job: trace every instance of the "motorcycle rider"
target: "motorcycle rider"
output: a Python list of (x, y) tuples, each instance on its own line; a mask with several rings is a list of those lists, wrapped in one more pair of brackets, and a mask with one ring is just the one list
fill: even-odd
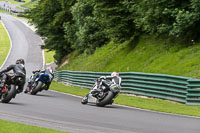
[[(105, 85), (106, 89), (109, 89), (110, 85), (116, 84), (120, 86), (121, 86), (121, 77), (119, 77), (119, 73), (117, 72), (113, 72), (112, 71), (111, 76), (101, 76), (101, 77), (97, 79), (97, 82), (103, 81), (102, 82), (102, 83), (100, 86), (99, 83), (97, 83), (97, 89), (96, 87), (87, 94), (83, 99), (85, 101), (89, 100), (88, 99), (89, 94), (93, 94), (95, 92), (100, 92), (103, 90), (101, 89), (103, 85), (104, 87)], [(111, 84), (107, 84), (109, 83), (105, 81), (108, 80), (112, 81), (111, 82)]]
[(27, 87), (24, 92), (25, 93), (27, 93), (31, 91), (31, 87), (35, 81), (36, 77), (37, 79), (41, 73), (44, 73), (49, 75), (50, 76), (50, 80), (47, 84), (47, 88), (46, 86), (45, 90), (48, 90), (52, 80), (53, 80), (54, 77), (53, 68), (50, 66), (45, 69), (41, 70), (37, 70), (32, 72), (33, 74), (30, 78), (28, 82)]
[(25, 66), (25, 61), (23, 59), (19, 59), (15, 62), (17, 63), (9, 66), (5, 69), (0, 72), (0, 75), (2, 75), (2, 80), (0, 86), (0, 90), (3, 88), (6, 82), (9, 77), (9, 75), (5, 72), (11, 71), (9, 70), (13, 70), (14, 74), (14, 75), (22, 77), (22, 81), (23, 80), (21, 84), (19, 85), (18, 86), (18, 90), (17, 88), (18, 93), (21, 93), (23, 90), (26, 78), (26, 70), (24, 64)]

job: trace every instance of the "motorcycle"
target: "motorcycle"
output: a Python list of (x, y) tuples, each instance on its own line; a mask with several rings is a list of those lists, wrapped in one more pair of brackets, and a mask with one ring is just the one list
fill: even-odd
[(40, 73), (40, 74), (35, 80), (33, 84), (31, 85), (30, 90), (30, 94), (35, 95), (39, 92), (41, 92), (43, 90), (47, 90), (50, 84), (52, 77), (49, 75), (44, 73)]
[[(13, 97), (14, 99), (18, 91), (17, 88), (18, 90), (18, 85), (22, 84), (24, 82), (22, 77), (20, 76), (18, 76), (14, 74), (9, 74), (8, 72), (8, 77), (6, 82), (5, 82), (4, 86), (1, 90), (0, 93), (1, 102), (6, 103), (10, 102), (10, 101)], [(2, 75), (0, 75), (0, 84), (2, 81)]]
[[(118, 95), (120, 91), (120, 85), (116, 84), (114, 84), (110, 81), (108, 81), (101, 79), (97, 79), (94, 85), (93, 86), (93, 87), (89, 94), (83, 98), (81, 102), (82, 104), (93, 103), (97, 105), (98, 106), (102, 107), (106, 105), (111, 104), (115, 101), (114, 100)], [(103, 81), (107, 81), (106, 82), (109, 86), (109, 88), (107, 88), (104, 86), (102, 84)], [(97, 89), (98, 88), (100, 89)], [(99, 91), (96, 91), (97, 90)]]

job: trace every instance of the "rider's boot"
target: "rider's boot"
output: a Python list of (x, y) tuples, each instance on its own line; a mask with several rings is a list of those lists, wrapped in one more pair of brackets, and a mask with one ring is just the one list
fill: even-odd
[(17, 93), (21, 93), (23, 90), (24, 89), (19, 89), (18, 88)]
[(27, 87), (24, 91), (24, 93), (28, 93), (29, 92)]
[(48, 90), (49, 89), (49, 85), (46, 85), (44, 88), (44, 90)]
[(17, 93), (19, 93), (23, 92), (23, 86), (18, 86)]

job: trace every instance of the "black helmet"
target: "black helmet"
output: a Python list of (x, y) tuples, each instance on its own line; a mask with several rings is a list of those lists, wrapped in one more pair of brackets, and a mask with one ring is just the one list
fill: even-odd
[(24, 59), (18, 59), (16, 62), (16, 64), (23, 64), (24, 66), (25, 62)]

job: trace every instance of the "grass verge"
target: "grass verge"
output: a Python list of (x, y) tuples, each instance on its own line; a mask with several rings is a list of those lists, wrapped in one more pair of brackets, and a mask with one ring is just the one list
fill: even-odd
[[(184, 115), (200, 117), (200, 106), (191, 106), (173, 102), (165, 100), (149, 98), (144, 98), (135, 96), (131, 96), (123, 94), (121, 94), (115, 99), (114, 103), (117, 104), (144, 109), (155, 111), (170, 113)], [(85, 96), (89, 91), (88, 89), (78, 88), (79, 87), (66, 86), (60, 83), (54, 82), (53, 81), (49, 89), (55, 90), (61, 92), (67, 93), (80, 96)]]
[(49, 51), (45, 49), (44, 51), (45, 57), (45, 62), (47, 63), (51, 63), (55, 61), (54, 56), (55, 55), (55, 51)]
[(7, 11), (1, 10), (0, 9), (0, 13), (9, 13)]
[(3, 120), (0, 120), (0, 126), (1, 124), (0, 133), (68, 133), (66, 132), (58, 131), (50, 129), (43, 128), (34, 126), (27, 125), (16, 123)]
[(20, 6), (28, 8), (33, 8), (38, 4), (38, 0), (37, 0), (33, 2), (29, 0), (29, 1), (22, 5)]
[(0, 58), (1, 56), (0, 61), (0, 66), (1, 66), (6, 58), (10, 48), (10, 41), (7, 33), (4, 27), (3, 26), (2, 22), (0, 20), (0, 34), (1, 32), (0, 37)]
[(200, 64), (199, 59), (200, 61), (200, 47), (199, 42), (196, 42), (195, 45), (187, 44), (180, 42), (175, 42), (162, 38), (157, 38), (153, 36), (146, 36), (144, 35), (139, 38), (138, 42), (131, 40), (125, 42), (121, 44), (117, 44), (112, 42), (100, 48), (97, 48), (94, 54), (89, 55), (83, 54), (79, 55), (75, 57), (69, 55), (68, 60), (70, 61), (59, 70), (89, 71), (110, 72), (114, 71), (123, 72), (135, 72), (156, 73), (167, 74), (180, 76), (193, 77), (193, 78), (200, 77), (200, 70), (199, 68)]

